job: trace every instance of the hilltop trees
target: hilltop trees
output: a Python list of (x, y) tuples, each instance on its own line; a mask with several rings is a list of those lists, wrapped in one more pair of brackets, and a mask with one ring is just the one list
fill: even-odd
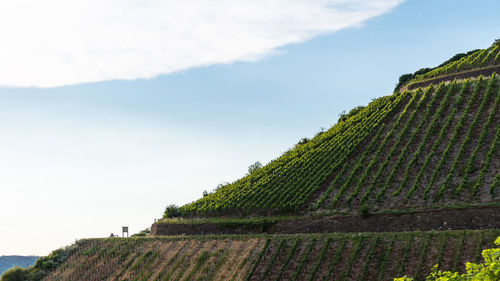
[(498, 38), (493, 44), (493, 45), (486, 49), (477, 49), (464, 53), (457, 53), (449, 59), (437, 66), (432, 68), (423, 68), (415, 72), (401, 75), (397, 84), (394, 90), (395, 92), (400, 90), (405, 85), (431, 78), (439, 76), (448, 75), (477, 68), (487, 67), (497, 65), (500, 61), (500, 49), (499, 51), (500, 41)]
[(179, 217), (181, 214), (180, 209), (177, 205), (173, 204), (169, 204), (165, 209), (164, 214), (164, 218), (170, 218)]
[(394, 92), (398, 91), (401, 87), (411, 80), (413, 79), (418, 75), (422, 75), (434, 69), (435, 68), (422, 68), (413, 73), (404, 74), (399, 77), (399, 80), (394, 90)]
[(412, 73), (408, 73), (400, 76), (397, 84), (396, 85), (394, 90), (395, 92), (399, 90), (402, 86), (408, 82), (414, 77)]

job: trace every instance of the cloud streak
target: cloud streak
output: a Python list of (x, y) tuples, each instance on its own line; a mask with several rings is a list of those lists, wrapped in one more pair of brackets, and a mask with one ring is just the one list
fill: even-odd
[(288, 44), (302, 42), (318, 35), (360, 25), (365, 21), (389, 11), (404, 0), (196, 0), (177, 1), (165, 0), (44, 0), (1, 0), (0, 7), (0, 86), (22, 86), (50, 87), (116, 79), (152, 78), (158, 75), (206, 65), (231, 63), (237, 61), (253, 61), (273, 53), (278, 48)]

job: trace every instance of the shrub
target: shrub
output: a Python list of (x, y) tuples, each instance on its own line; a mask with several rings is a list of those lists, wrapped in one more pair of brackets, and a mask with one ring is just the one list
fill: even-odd
[[(317, 133), (316, 132), (315, 137), (317, 137), (325, 133), (325, 128), (323, 127), (321, 127)], [(345, 115), (345, 111), (343, 111), (343, 112), (339, 114), (339, 116), (343, 116)], [(340, 122), (340, 119), (339, 120)]]
[(414, 77), (418, 75), (423, 75), (429, 72), (435, 68), (422, 68), (413, 73), (413, 75)]
[(79, 245), (84, 242), (77, 241), (76, 243), (70, 246), (56, 250), (47, 256), (39, 258), (34, 265), (24, 269), (20, 267), (13, 268), (3, 273), (4, 274), (0, 277), (0, 281), (37, 281), (41, 280), (65, 261), (67, 260), (70, 255), (74, 252)]
[(142, 237), (149, 236), (150, 234), (150, 228), (147, 228), (143, 230), (138, 233), (132, 235), (131, 237)]
[(359, 211), (360, 215), (364, 218), (369, 217), (371, 213), (370, 212), (370, 208), (368, 204), (364, 203), (360, 206)]
[(408, 74), (404, 74), (399, 77), (399, 80), (396, 86), (395, 87), (394, 92), (397, 92), (401, 87), (412, 79), (414, 78), (413, 74), (409, 73)]
[(256, 163), (251, 164), (248, 168), (248, 173), (249, 175), (252, 174), (261, 168), (262, 168), (262, 164), (258, 161), (254, 162)]
[(181, 216), (180, 207), (174, 204), (170, 204), (166, 208), (165, 207), (164, 218), (172, 218)]
[(6, 271), (2, 276), (1, 281), (23, 281), (28, 279), (27, 272), (24, 268), (20, 267), (15, 267)]
[(298, 145), (303, 145), (309, 142), (310, 140), (309, 138), (305, 137), (301, 139), (297, 144)]
[[(359, 112), (365, 108), (365, 106), (357, 106), (353, 108), (352, 108), (347, 114), (345, 110), (340, 113), (339, 112), (339, 117), (338, 122), (345, 121), (350, 117), (351, 117), (359, 113)], [(325, 128), (321, 128), (321, 133), (325, 131)]]

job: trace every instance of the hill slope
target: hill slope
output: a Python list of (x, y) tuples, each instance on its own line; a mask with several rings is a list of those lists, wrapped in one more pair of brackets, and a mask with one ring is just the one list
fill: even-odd
[[(181, 233), (193, 235), (138, 238), (91, 239), (78, 241), (70, 247), (54, 251), (50, 256), (39, 259), (34, 267), (18, 274), (36, 275), (32, 280), (81, 280), (360, 280), (390, 280), (396, 276), (409, 275), (423, 281), (431, 266), (437, 263), (445, 270), (463, 271), (464, 261), (479, 262), (481, 249), (491, 247), (496, 236), (500, 235), (500, 143), (500, 79), (494, 74), (490, 77), (476, 77), (469, 80), (449, 81), (435, 85), (428, 80), (425, 88), (400, 92), (376, 99), (365, 107), (358, 107), (340, 118), (337, 124), (310, 140), (304, 139), (284, 154), (258, 170), (192, 203), (168, 213), (184, 217), (157, 222), (152, 226), (151, 233), (168, 235)], [(469, 65), (496, 63), (499, 48), (491, 47), (443, 64), (444, 73), (449, 70), (468, 70)], [(260, 234), (199, 236), (204, 233), (239, 233), (243, 232)]]
[(364, 108), (345, 117), (327, 131), (305, 143), (299, 144), (259, 170), (235, 182), (222, 187), (215, 192), (181, 208), (183, 216), (215, 216), (231, 214), (302, 214), (314, 212), (333, 212), (358, 210), (363, 205), (372, 211), (413, 207), (422, 208), (455, 204), (484, 204), (500, 200), (498, 189), (500, 174), (500, 151), (498, 147), (500, 116), (498, 105), (500, 98), (499, 79), (494, 74), (493, 78), (482, 78), (430, 86), (426, 88), (398, 93), (377, 99)]
[(408, 275), (415, 276), (418, 281), (428, 274), (430, 266), (440, 263), (442, 269), (464, 271), (464, 261), (479, 261), (481, 249), (491, 247), (496, 236), (500, 233), (494, 229), (481, 231), (464, 231), (389, 233), (353, 235), (338, 234), (320, 235), (283, 235), (191, 237), (152, 238), (132, 239), (103, 239), (87, 240), (55, 271), (43, 280), (62, 280), (226, 280), (389, 280), (395, 276)]
[(410, 83), (428, 79), (462, 72), (480, 68), (486, 68), (500, 65), (500, 40), (497, 40), (493, 45), (486, 49), (481, 49), (470, 52), (466, 54), (458, 54), (453, 57), (439, 66), (425, 73), (416, 76)]

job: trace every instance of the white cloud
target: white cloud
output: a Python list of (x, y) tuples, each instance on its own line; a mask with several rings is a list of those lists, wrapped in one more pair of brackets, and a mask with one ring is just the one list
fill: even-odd
[(368, 19), (389, 11), (404, 0), (196, 0), (176, 1), (172, 0), (1, 0), (0, 5), (0, 86), (29, 86), (48, 87), (116, 79), (150, 78), (158, 75), (204, 65), (254, 60), (271, 53), (277, 48), (287, 44), (301, 42), (323, 33), (336, 31), (345, 28), (359, 25)]

